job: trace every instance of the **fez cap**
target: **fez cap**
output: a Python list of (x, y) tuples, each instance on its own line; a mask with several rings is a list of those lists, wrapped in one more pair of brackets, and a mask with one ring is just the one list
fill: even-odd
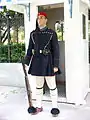
[(47, 14), (44, 12), (40, 12), (39, 11), (38, 16), (42, 15), (46, 17), (47, 19)]

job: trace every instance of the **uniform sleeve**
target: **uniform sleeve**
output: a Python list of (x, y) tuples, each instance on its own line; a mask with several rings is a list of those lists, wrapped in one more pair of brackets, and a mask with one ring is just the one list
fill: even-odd
[(25, 54), (24, 63), (27, 65), (29, 65), (32, 55), (32, 50), (34, 47), (33, 41), (32, 40), (32, 36), (33, 34), (31, 32), (30, 36), (29, 43), (26, 55)]
[(59, 67), (59, 47), (58, 40), (56, 32), (53, 32), (52, 41), (52, 57), (53, 55), (52, 59), (53, 57), (54, 67)]

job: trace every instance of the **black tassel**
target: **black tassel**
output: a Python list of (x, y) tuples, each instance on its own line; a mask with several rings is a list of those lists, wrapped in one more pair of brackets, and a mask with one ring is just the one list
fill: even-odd
[(28, 113), (35, 113), (36, 112), (36, 108), (32, 106), (28, 108)]

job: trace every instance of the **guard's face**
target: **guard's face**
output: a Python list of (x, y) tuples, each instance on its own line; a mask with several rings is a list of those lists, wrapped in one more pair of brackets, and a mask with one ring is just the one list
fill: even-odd
[(40, 14), (37, 18), (37, 20), (39, 27), (41, 27), (45, 26), (47, 22), (47, 18), (45, 16), (41, 15)]

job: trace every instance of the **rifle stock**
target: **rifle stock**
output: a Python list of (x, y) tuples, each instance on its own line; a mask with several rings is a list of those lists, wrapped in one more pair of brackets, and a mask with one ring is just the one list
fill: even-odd
[(29, 82), (28, 76), (25, 66), (26, 65), (22, 62), (23, 69), (25, 76), (25, 82), (26, 88), (28, 99), (29, 107), (33, 106), (32, 105), (32, 93), (31, 88)]

